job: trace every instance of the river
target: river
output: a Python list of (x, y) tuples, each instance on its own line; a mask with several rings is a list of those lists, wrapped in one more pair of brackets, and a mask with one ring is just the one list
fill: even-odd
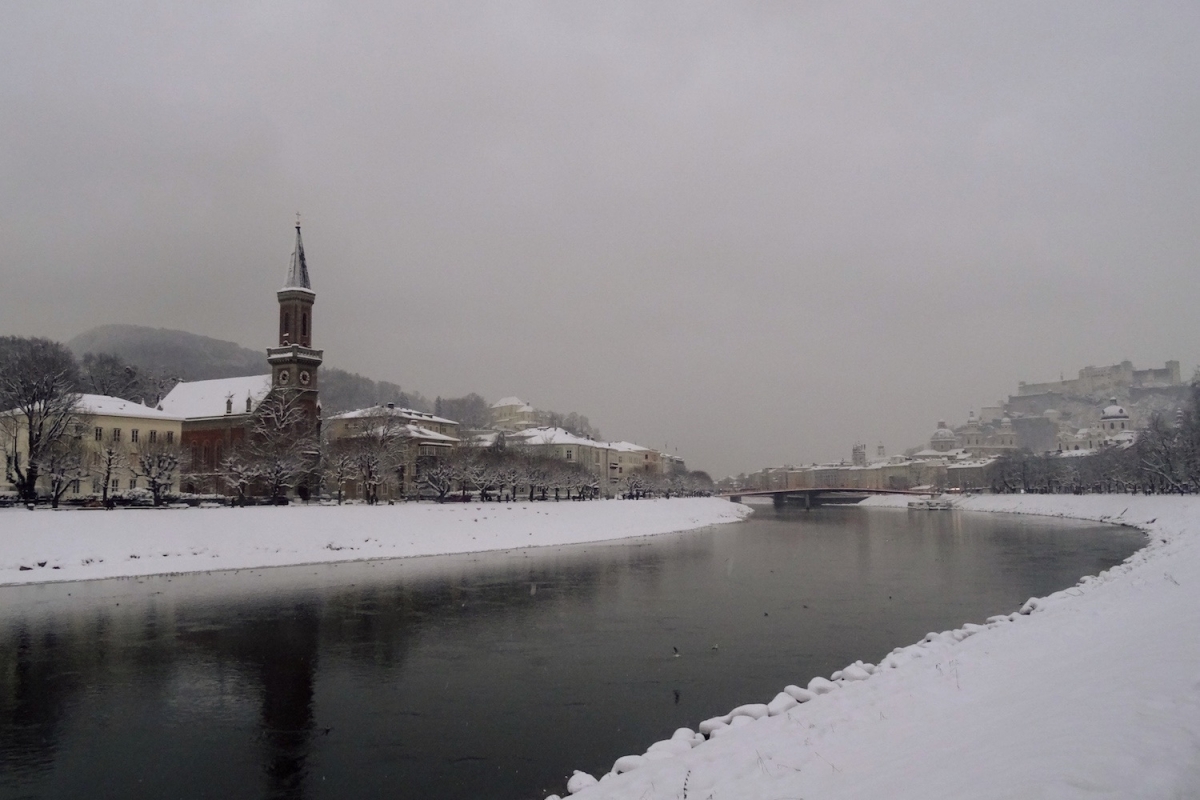
[(0, 798), (110, 797), (115, 798), (540, 798), (563, 789), (575, 767), (601, 775), (614, 760), (744, 702), (768, 702), (786, 683), (803, 683), (860, 659), (872, 661), (931, 632), (1015, 610), (1027, 597), (1046, 595), (1120, 562), (1142, 545), (1142, 535), (1128, 529), (1030, 517), (839, 507), (806, 511), (762, 509), (746, 522), (644, 539), (486, 554), (0, 588)]

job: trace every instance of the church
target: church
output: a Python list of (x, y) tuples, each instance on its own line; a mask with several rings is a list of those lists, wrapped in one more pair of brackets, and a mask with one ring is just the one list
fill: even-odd
[(178, 383), (162, 400), (159, 407), (165, 414), (182, 419), (181, 446), (190, 465), (182, 490), (191, 492), (224, 494), (228, 491), (221, 463), (247, 441), (261, 406), (274, 396), (286, 391), (311, 425), (320, 429), (319, 372), (324, 352), (313, 348), (313, 308), (315, 301), (304, 250), (300, 225), (297, 221), (294, 248), (285, 284), (276, 293), (279, 311), (277, 346), (268, 348), (266, 362), (270, 371), (263, 375)]

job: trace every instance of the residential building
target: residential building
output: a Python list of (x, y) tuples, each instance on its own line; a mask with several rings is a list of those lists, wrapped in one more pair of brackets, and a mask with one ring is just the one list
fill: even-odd
[[(434, 460), (448, 457), (460, 443), (458, 422), (424, 412), (397, 407), (392, 403), (336, 414), (325, 421), (324, 430), (331, 454), (335, 454), (339, 446), (346, 448), (345, 453), (353, 458), (361, 452), (358, 448), (377, 448), (387, 464), (380, 464), (384, 474), (371, 478), (378, 481), (377, 499), (383, 501), (419, 496), (421, 471)], [(350, 499), (366, 498), (367, 492), (366, 479), (361, 469), (348, 475), (342, 483), (343, 495)]]
[[(82, 476), (69, 487), (64, 500), (98, 497), (108, 494), (122, 493), (138, 488), (137, 455), (155, 448), (177, 448), (182, 440), (182, 418), (171, 413), (119, 398), (101, 395), (83, 394), (79, 398), (77, 418), (67, 435), (76, 438), (82, 446)], [(7, 467), (0, 483), (0, 492), (14, 492), (12, 465), (14, 461), (24, 464), (28, 446), (26, 422), (17, 411), (4, 412), (5, 424), (0, 429), (5, 434), (2, 446)], [(49, 482), (44, 474), (39, 480), (39, 492), (49, 492)]]

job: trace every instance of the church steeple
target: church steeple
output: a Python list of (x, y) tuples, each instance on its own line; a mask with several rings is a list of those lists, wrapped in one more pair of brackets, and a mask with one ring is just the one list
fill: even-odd
[(274, 386), (279, 388), (300, 390), (303, 401), (315, 419), (317, 412), (317, 371), (323, 359), (322, 350), (313, 349), (313, 307), (316, 294), (312, 291), (301, 235), (299, 220), (297, 220), (295, 246), (285, 286), (277, 292), (279, 308), (279, 346), (267, 349), (268, 361), (272, 368)]
[(296, 239), (290, 267), (285, 288), (299, 288), (312, 290), (304, 252), (299, 215), (297, 215), (296, 230)]

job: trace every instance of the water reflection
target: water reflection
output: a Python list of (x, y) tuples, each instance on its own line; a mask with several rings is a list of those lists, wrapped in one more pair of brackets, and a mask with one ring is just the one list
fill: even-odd
[(110, 796), (115, 797), (531, 797), (562, 790), (563, 776), (573, 767), (604, 769), (613, 759), (740, 702), (768, 698), (780, 687), (911, 642), (925, 633), (1014, 608), (1028, 596), (1048, 593), (1120, 561), (1141, 544), (1132, 532), (1029, 519), (834, 510), (765, 512), (746, 524), (645, 540), (510, 553), (0, 589), (0, 797)]

